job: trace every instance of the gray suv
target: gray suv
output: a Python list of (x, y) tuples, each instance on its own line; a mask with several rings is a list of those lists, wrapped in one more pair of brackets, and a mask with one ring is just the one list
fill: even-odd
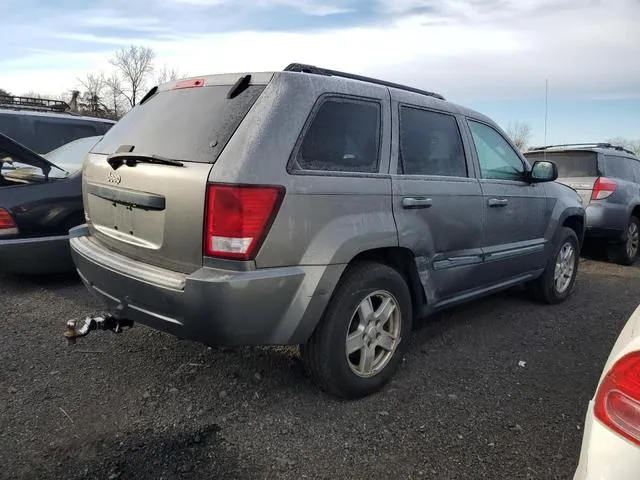
[(300, 344), (303, 361), (311, 377), (328, 392), (347, 398), (363, 397), (381, 388), (394, 373), (409, 342), (413, 318), (523, 283), (544, 303), (564, 301), (574, 285), (584, 228), (584, 211), (576, 191), (553, 181), (558, 172), (550, 161), (530, 165), (490, 118), (447, 101), (440, 95), (374, 79), (294, 63), (280, 72), (212, 75), (157, 86), (102, 138), (85, 160), (83, 174), (86, 224), (70, 232), (74, 260), (83, 282), (105, 302), (110, 319), (118, 325), (134, 321), (185, 338), (213, 345), (259, 345)]
[(559, 181), (577, 190), (582, 197), (586, 206), (586, 239), (605, 240), (607, 252), (611, 260), (624, 265), (633, 265), (638, 257), (640, 234), (640, 159), (629, 150), (606, 143), (598, 144), (568, 144), (535, 148), (524, 154), (530, 161), (551, 160), (556, 164), (559, 172)]

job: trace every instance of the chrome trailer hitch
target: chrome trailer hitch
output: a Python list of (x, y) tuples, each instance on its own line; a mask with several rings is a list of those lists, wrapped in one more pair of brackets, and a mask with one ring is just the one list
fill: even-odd
[(132, 327), (134, 322), (127, 319), (118, 319), (107, 313), (102, 315), (95, 315), (87, 316), (83, 319), (69, 320), (66, 324), (66, 329), (64, 335), (69, 344), (74, 344), (77, 338), (86, 336), (93, 330), (110, 330), (116, 333), (121, 333), (124, 327)]

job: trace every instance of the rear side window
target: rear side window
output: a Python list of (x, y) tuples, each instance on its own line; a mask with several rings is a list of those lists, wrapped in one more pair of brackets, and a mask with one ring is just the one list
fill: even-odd
[(605, 175), (609, 177), (615, 178), (628, 181), (635, 181), (634, 171), (631, 159), (624, 157), (612, 155), (605, 155)]
[(455, 117), (451, 115), (409, 107), (401, 107), (400, 114), (400, 159), (401, 173), (409, 175), (425, 175), (466, 177), (468, 173), (461, 136)]
[(311, 171), (327, 171), (372, 173), (378, 171), (381, 122), (381, 108), (378, 102), (341, 98), (328, 98), (321, 104), (305, 133), (296, 157), (296, 168)]
[(63, 119), (51, 118), (52, 119), (35, 117), (33, 121), (35, 137), (33, 150), (39, 153), (46, 153), (74, 140), (85, 137), (94, 136), (98, 134), (97, 124), (90, 122), (67, 121)]
[(227, 96), (232, 85), (217, 85), (197, 88), (189, 88), (161, 91), (135, 107), (110, 129), (92, 151), (96, 153), (111, 154), (123, 145), (133, 145), (136, 153), (154, 154), (173, 159), (213, 164), (233, 134), (264, 89), (265, 85), (251, 85), (230, 100)]
[(0, 113), (0, 133), (1, 133), (30, 148), (33, 149), (33, 143), (32, 141), (33, 137), (32, 132), (30, 129), (30, 124), (26, 125), (20, 115), (5, 113)]
[(544, 153), (528, 153), (524, 155), (532, 164), (536, 161), (548, 160), (554, 162), (558, 169), (558, 175), (560, 178), (581, 177), (598, 177), (597, 155), (595, 152), (583, 151), (576, 151), (574, 152), (546, 152), (546, 159)]
[(6, 114), (0, 113), (0, 132), (10, 137), (19, 143), (40, 154), (45, 154), (65, 144), (77, 139), (96, 135), (106, 131), (102, 122), (86, 121), (70, 116), (66, 118), (41, 115), (19, 114)]

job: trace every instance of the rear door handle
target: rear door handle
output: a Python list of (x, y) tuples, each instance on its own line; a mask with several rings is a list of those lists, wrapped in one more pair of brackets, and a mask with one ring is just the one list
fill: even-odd
[(488, 206), (491, 207), (502, 207), (507, 205), (509, 201), (505, 198), (490, 198), (488, 201)]
[(432, 205), (432, 199), (424, 197), (405, 197), (402, 201), (403, 208), (408, 209), (430, 208)]

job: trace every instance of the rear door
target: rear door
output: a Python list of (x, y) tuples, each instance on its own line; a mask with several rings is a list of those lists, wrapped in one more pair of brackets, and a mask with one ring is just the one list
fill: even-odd
[[(207, 77), (190, 85), (178, 84), (178, 88), (165, 87), (134, 108), (109, 130), (85, 161), (83, 172), (83, 190), (85, 207), (91, 233), (96, 239), (110, 248), (131, 258), (155, 265), (189, 273), (202, 266), (203, 228), (207, 179), (212, 166), (235, 130), (263, 90), (265, 84), (252, 84), (230, 96), (229, 91), (240, 76)], [(117, 151), (124, 152), (119, 158), (125, 161), (115, 168), (107, 160)], [(148, 163), (149, 156), (170, 161)]]
[(584, 150), (575, 150), (573, 151), (564, 151), (527, 153), (525, 156), (531, 164), (540, 160), (548, 160), (554, 162), (558, 169), (558, 182), (566, 185), (577, 191), (583, 200), (585, 206), (590, 202), (592, 192), (596, 179), (601, 174), (598, 161), (598, 153)]
[(544, 184), (529, 183), (525, 178), (526, 165), (514, 148), (496, 128), (484, 122), (472, 119), (466, 119), (475, 149), (480, 171), (485, 225), (483, 247), (484, 253), (483, 274), (488, 283), (499, 283), (543, 267), (545, 263), (545, 233), (548, 227), (551, 208), (547, 201)]
[(399, 142), (397, 154), (397, 170), (392, 172), (393, 196), (393, 209), (398, 230), (400, 246), (413, 250), (416, 257), (419, 274), (430, 304), (438, 303), (481, 285), (482, 281), (477, 274), (482, 258), (483, 219), (482, 193), (470, 159), (466, 156), (458, 120), (455, 115), (430, 109), (395, 103), (394, 108), (394, 123), (398, 126), (393, 131), (399, 131)]

